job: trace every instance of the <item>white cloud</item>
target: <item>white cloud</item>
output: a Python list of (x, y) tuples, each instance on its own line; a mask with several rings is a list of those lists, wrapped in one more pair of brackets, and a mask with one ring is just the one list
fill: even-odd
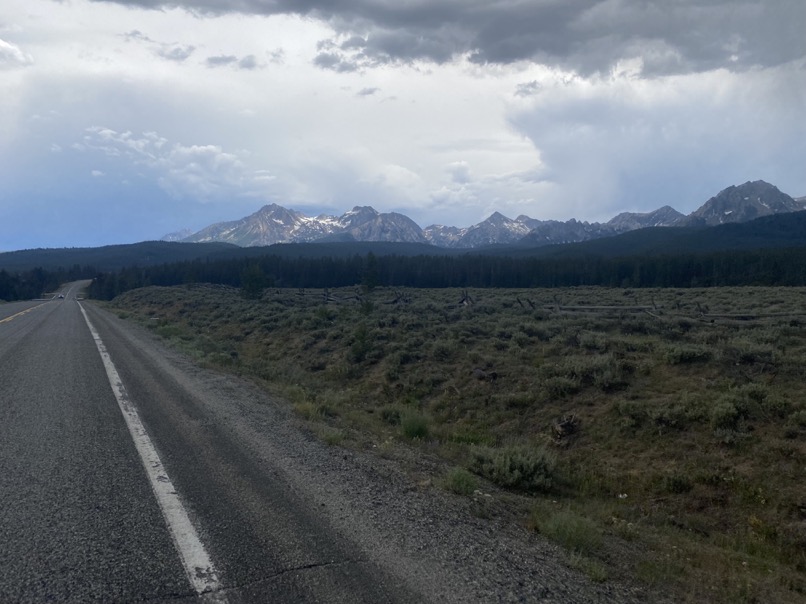
[(19, 48), (18, 46), (0, 38), (0, 69), (13, 69), (30, 65), (34, 62), (33, 57)]
[(188, 59), (193, 53), (195, 51), (195, 47), (191, 45), (168, 45), (157, 50), (157, 54), (163, 58), (171, 61), (182, 62)]
[(224, 198), (233, 195), (252, 195), (264, 188), (264, 184), (271, 181), (264, 170), (250, 172), (238, 155), (224, 151), (219, 145), (186, 145), (179, 143), (172, 143), (155, 132), (136, 134), (128, 131), (118, 132), (108, 128), (95, 126), (88, 129), (77, 149), (86, 152), (98, 152), (118, 162), (123, 169), (134, 167), (147, 168), (160, 187), (173, 197), (194, 199), (203, 202)]
[(667, 203), (681, 211), (690, 212), (721, 188), (760, 177), (785, 187), (806, 185), (806, 181), (792, 173), (792, 159), (806, 151), (806, 125), (797, 116), (806, 101), (806, 86), (797, 80), (805, 65), (800, 63), (739, 75), (722, 70), (706, 73), (638, 81), (629, 74), (553, 85), (511, 106), (511, 123), (534, 143), (544, 163), (538, 177), (555, 185), (555, 194), (543, 199), (555, 209), (565, 208), (565, 215), (605, 220), (620, 210), (637, 209), (651, 210)]
[(471, 171), (468, 163), (464, 161), (456, 161), (458, 162), (453, 162), (448, 166), (447, 170), (450, 174), (453, 182), (461, 185), (465, 185), (471, 181)]

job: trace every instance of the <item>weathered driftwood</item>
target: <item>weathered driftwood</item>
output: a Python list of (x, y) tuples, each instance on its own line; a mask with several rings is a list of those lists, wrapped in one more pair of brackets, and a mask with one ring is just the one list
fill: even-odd
[(645, 312), (654, 310), (658, 308), (651, 305), (631, 306), (618, 305), (612, 306), (605, 306), (601, 305), (593, 306), (552, 306), (545, 307), (548, 310), (555, 310), (558, 312), (619, 312)]
[(362, 302), (363, 298), (359, 292), (357, 292), (351, 295), (333, 295), (327, 287), (322, 291), (307, 291), (303, 288), (299, 288), (296, 294), (300, 298), (315, 298), (323, 301), (326, 303)]
[[(535, 310), (535, 306), (534, 302), (527, 298), (526, 297), (526, 301), (531, 309)], [(525, 307), (524, 303), (519, 299), (521, 298), (516, 297), (516, 299), (519, 304), (522, 308), (526, 308)]]
[(806, 312), (786, 312), (784, 313), (711, 313), (703, 314), (703, 318), (716, 319), (752, 320), (767, 318), (776, 318), (799, 317), (806, 316)]
[(407, 304), (411, 301), (410, 297), (400, 290), (395, 290), (395, 297), (391, 300), (385, 301), (384, 304), (390, 305), (394, 305)]

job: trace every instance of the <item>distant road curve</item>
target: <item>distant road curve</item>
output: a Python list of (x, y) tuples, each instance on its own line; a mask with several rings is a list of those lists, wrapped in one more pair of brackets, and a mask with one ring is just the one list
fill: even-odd
[[(565, 566), (557, 550), (505, 521), (477, 519), (469, 513), (469, 501), (408, 480), (388, 461), (371, 455), (329, 447), (304, 434), (286, 408), (249, 383), (197, 367), (185, 357), (162, 346), (147, 330), (128, 324), (90, 301), (76, 302), (81, 284), (72, 284), (50, 301), (0, 305), (0, 602), (117, 602), (152, 601), (281, 602), (646, 602), (647, 594), (623, 585), (594, 584)], [(156, 481), (170, 484), (207, 555), (215, 576), (189, 577), (175, 530), (172, 536), (124, 417), (126, 405), (132, 405), (149, 440), (160, 460)], [(116, 371), (110, 374), (104, 363), (103, 350)]]

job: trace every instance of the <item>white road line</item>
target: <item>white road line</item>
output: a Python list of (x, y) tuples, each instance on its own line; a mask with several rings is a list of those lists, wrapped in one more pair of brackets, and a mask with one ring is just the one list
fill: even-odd
[[(134, 405), (128, 395), (104, 344), (80, 302), (78, 303), (101, 357), (114, 393), (146, 472), (152, 488), (192, 586), (199, 595), (218, 591), (222, 588), (215, 569), (171, 481), (166, 472), (152, 443), (147, 434)], [(220, 603), (227, 601), (223, 593), (217, 593), (215, 601)]]

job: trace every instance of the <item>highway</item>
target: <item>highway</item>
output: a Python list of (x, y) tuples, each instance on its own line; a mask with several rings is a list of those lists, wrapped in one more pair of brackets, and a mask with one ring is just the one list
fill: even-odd
[(381, 456), (327, 446), (302, 429), (287, 407), (250, 382), (201, 368), (190, 359), (162, 345), (148, 329), (128, 323), (90, 301), (79, 301), (80, 284), (69, 284), (50, 299), (0, 305), (0, 603), (59, 602), (373, 603), (378, 602), (644, 602), (647, 595), (629, 586), (593, 583), (563, 563), (557, 549), (505, 519), (479, 517), (470, 501), (413, 480)]
[(165, 519), (120, 408), (90, 329), (76, 300), (77, 286), (65, 288), (64, 299), (0, 305), (0, 544), (0, 602), (166, 601), (181, 599), (239, 602), (300, 601), (344, 602), (417, 601), (415, 596), (372, 564), (301, 503), (278, 487), (213, 425), (204, 429), (192, 396), (146, 354), (126, 345), (90, 304), (84, 303), (116, 358), (127, 364), (120, 374), (150, 427), (173, 474), (181, 475), (179, 482), (197, 531), (202, 532), (214, 559), (221, 584), (194, 586)]
[(188, 592), (182, 568), (173, 551), (173, 545), (136, 454), (75, 297), (75, 287), (61, 300), (9, 304), (0, 307), (0, 524), (0, 566), (3, 570), (0, 591), (0, 600), (7, 602), (38, 601), (131, 600), (149, 597), (165, 598)]

